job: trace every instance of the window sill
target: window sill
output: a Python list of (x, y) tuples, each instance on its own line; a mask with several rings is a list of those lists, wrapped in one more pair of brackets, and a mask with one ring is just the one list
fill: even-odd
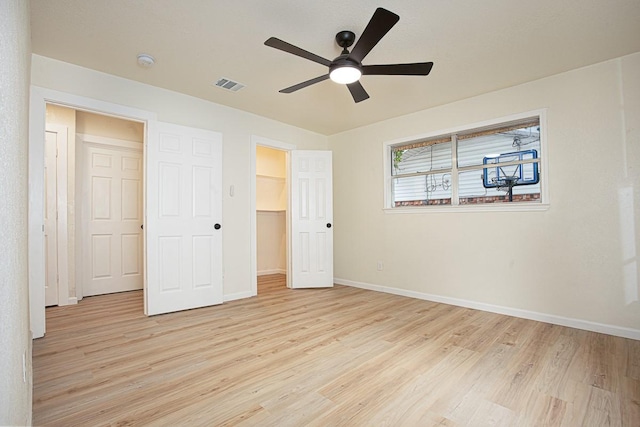
[(391, 208), (383, 208), (384, 214), (417, 214), (440, 213), (447, 213), (454, 212), (458, 213), (477, 212), (528, 212), (547, 211), (550, 206), (548, 203), (511, 203), (509, 204), (502, 203), (498, 204), (468, 205), (462, 205), (454, 206), (450, 205), (430, 206), (403, 207)]

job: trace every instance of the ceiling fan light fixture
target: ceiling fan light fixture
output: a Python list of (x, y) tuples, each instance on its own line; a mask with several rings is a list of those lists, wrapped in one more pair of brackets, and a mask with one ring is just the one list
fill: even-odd
[[(399, 16), (379, 6), (375, 11), (372, 17), (354, 46), (355, 34), (347, 29), (336, 33), (335, 41), (342, 49), (341, 54), (332, 61), (272, 36), (264, 42), (265, 45), (308, 60), (329, 68), (329, 72), (319, 76), (280, 90), (279, 93), (291, 93), (329, 79), (339, 84), (346, 85), (353, 98), (354, 102), (358, 103), (370, 97), (358, 80), (363, 75), (390, 75), (425, 76), (429, 74), (434, 62), (394, 64), (362, 65), (362, 61), (369, 53), (399, 20)], [(353, 45), (351, 52), (347, 49)]]
[(335, 82), (341, 84), (349, 84), (358, 81), (362, 74), (360, 69), (356, 67), (348, 65), (343, 65), (332, 69), (330, 72), (330, 79)]

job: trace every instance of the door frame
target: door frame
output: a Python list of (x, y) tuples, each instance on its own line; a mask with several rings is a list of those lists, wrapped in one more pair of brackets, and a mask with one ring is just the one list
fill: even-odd
[(285, 152), (286, 160), (286, 175), (287, 199), (286, 224), (285, 228), (287, 233), (286, 244), (287, 259), (286, 262), (286, 279), (287, 287), (290, 287), (291, 260), (290, 241), (291, 234), (290, 229), (291, 225), (290, 216), (291, 206), (290, 183), (290, 169), (289, 164), (290, 152), (296, 149), (295, 145), (254, 135), (251, 135), (250, 152), (250, 260), (250, 274), (251, 286), (250, 290), (251, 296), (257, 296), (257, 241), (256, 190), (256, 150), (257, 146), (261, 146), (279, 150)]
[[(29, 180), (28, 238), (29, 282), (30, 326), (33, 338), (43, 337), (46, 330), (45, 320), (44, 277), (45, 272), (44, 233), (42, 228), (44, 224), (44, 138), (46, 126), (46, 104), (51, 103), (79, 110), (145, 123), (145, 130), (143, 146), (143, 163), (146, 168), (146, 145), (153, 142), (157, 117), (156, 113), (40, 87), (31, 84), (30, 91), (29, 122)], [(143, 236), (144, 266), (144, 288), (146, 291), (146, 242)], [(143, 179), (143, 218), (146, 218), (146, 184)]]

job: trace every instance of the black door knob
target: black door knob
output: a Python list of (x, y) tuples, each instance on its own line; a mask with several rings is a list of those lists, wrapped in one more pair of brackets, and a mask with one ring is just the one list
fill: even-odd
[(143, 224), (141, 224), (140, 228), (143, 229), (144, 229)]
[(217, 223), (214, 225), (214, 229), (219, 230), (221, 227), (221, 225)]
[(327, 223), (326, 226), (327, 228), (331, 228), (332, 226), (332, 224), (331, 223)]

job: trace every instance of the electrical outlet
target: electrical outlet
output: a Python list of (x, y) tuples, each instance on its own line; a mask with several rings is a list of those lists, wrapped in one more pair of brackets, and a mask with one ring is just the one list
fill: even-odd
[(384, 265), (382, 261), (378, 261), (377, 264), (377, 269), (378, 271), (382, 271), (384, 269)]

